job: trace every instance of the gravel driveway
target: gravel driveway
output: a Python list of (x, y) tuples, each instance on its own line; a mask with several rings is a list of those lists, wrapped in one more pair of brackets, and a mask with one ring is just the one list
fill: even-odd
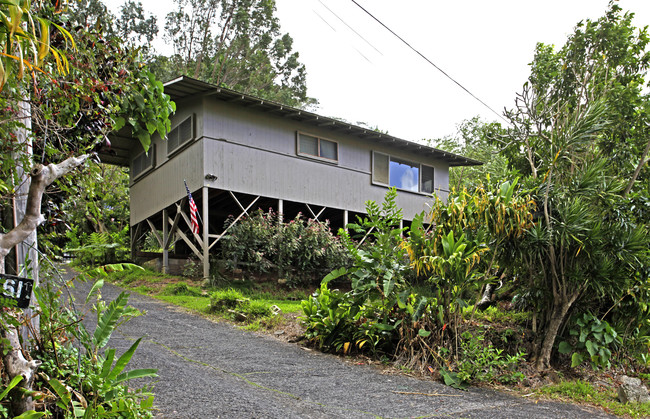
[[(228, 324), (214, 322), (197, 315), (190, 314), (158, 300), (132, 293), (128, 303), (148, 313), (127, 323), (113, 335), (110, 345), (123, 353), (137, 337), (145, 336), (131, 363), (130, 368), (157, 368), (159, 376), (154, 386), (156, 418), (397, 418), (424, 417), (501, 418), (588, 418), (609, 417), (601, 411), (569, 404), (537, 401), (533, 398), (515, 397), (501, 392), (473, 388), (468, 391), (459, 391), (436, 382), (395, 375), (386, 375), (373, 366), (349, 364), (339, 357), (307, 350), (297, 345), (285, 343), (270, 337), (240, 330)], [(122, 289), (106, 283), (102, 293), (105, 299), (115, 298)], [(88, 284), (74, 291), (85, 297)], [(424, 393), (428, 395), (408, 394), (404, 393)]]

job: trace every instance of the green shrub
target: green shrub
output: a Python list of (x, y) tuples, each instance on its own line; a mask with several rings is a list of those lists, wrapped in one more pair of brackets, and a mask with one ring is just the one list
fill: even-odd
[(228, 310), (237, 308), (241, 302), (249, 300), (240, 292), (231, 288), (228, 289), (216, 291), (211, 295), (209, 311), (213, 312), (220, 313)]
[[(141, 337), (119, 355), (115, 349), (107, 347), (110, 337), (118, 325), (141, 313), (128, 305), (128, 295), (123, 292), (112, 302), (102, 300), (99, 291), (103, 283), (101, 279), (94, 284), (85, 303), (93, 302), (91, 309), (97, 317), (97, 325), (94, 331), (87, 330), (68, 298), (63, 298), (63, 289), (70, 284), (57, 285), (57, 276), (52, 275), (33, 290), (38, 303), (40, 318), (40, 334), (34, 341), (30, 356), (43, 362), (34, 383), (34, 390), (39, 394), (51, 394), (42, 401), (44, 409), (58, 417), (103, 417), (104, 412), (120, 412), (121, 418), (152, 418), (153, 396), (147, 386), (139, 388), (129, 379), (155, 377), (155, 369), (140, 369), (127, 371), (126, 367), (140, 343)], [(3, 311), (1, 320), (5, 324), (12, 318)], [(129, 269), (129, 265), (120, 265), (114, 269)]]
[(249, 304), (244, 304), (241, 306), (243, 313), (249, 317), (253, 317), (253, 318), (270, 316), (272, 313), (269, 305), (261, 301), (252, 300), (247, 303)]
[[(226, 315), (233, 320), (241, 321), (245, 321), (250, 324), (257, 323), (259, 325), (263, 323), (265, 318), (269, 318), (274, 317), (271, 308), (271, 304), (263, 301), (253, 300), (246, 297), (240, 292), (231, 288), (226, 290), (216, 291), (211, 296), (209, 311), (215, 313), (221, 313)], [(251, 325), (252, 330), (256, 327)]]
[[(349, 269), (343, 267), (332, 272), (324, 278), (319, 289), (308, 299), (302, 302), (304, 316), (302, 319), (307, 328), (305, 336), (318, 344), (321, 349), (346, 353), (353, 349), (390, 352), (395, 348), (397, 327), (406, 315), (405, 311), (400, 311), (400, 307), (407, 307), (404, 301), (409, 295), (404, 275), (408, 267), (405, 249), (400, 246), (403, 229), (398, 228), (403, 214), (396, 204), (397, 191), (391, 188), (381, 206), (371, 200), (366, 203), (367, 218), (359, 220), (359, 224), (349, 224), (350, 233), (341, 231), (341, 239), (353, 261), (353, 266)], [(329, 289), (328, 283), (339, 278), (348, 278), (352, 289), (346, 293)], [(372, 243), (361, 247), (349, 234), (353, 234), (362, 239), (369, 239)]]
[(203, 276), (203, 267), (202, 263), (198, 260), (193, 258), (188, 258), (187, 262), (183, 266), (182, 276), (190, 278), (198, 278)]
[(474, 335), (467, 331), (461, 334), (460, 349), (456, 366), (458, 377), (461, 381), (469, 383), (478, 382), (491, 382), (495, 380), (505, 384), (510, 384), (518, 382), (525, 377), (518, 369), (519, 365), (525, 361), (525, 353), (521, 352), (514, 355), (503, 354), (503, 350), (495, 348), (491, 343), (486, 344), (482, 334)]
[(611, 349), (621, 341), (617, 333), (606, 321), (602, 321), (590, 313), (585, 313), (574, 319), (575, 326), (569, 331), (572, 338), (568, 341), (562, 341), (559, 346), (559, 353), (566, 354), (572, 353), (572, 368), (582, 364), (585, 360), (589, 360), (592, 368), (597, 369), (600, 367), (609, 368), (611, 364), (610, 359), (612, 355)]
[(71, 230), (67, 231), (66, 236), (69, 241), (65, 251), (73, 253), (78, 264), (95, 266), (115, 263), (125, 261), (129, 259), (130, 250), (126, 245), (128, 242), (128, 226), (120, 231), (112, 233), (105, 232), (101, 233), (94, 232), (90, 234), (80, 233), (75, 226)]
[[(231, 227), (228, 235), (222, 239), (222, 256), (228, 263), (230, 268), (242, 265), (251, 271), (261, 273), (276, 270), (281, 275), (288, 275), (294, 284), (316, 277), (321, 278), (336, 267), (349, 265), (349, 257), (339, 239), (331, 233), (328, 223), (316, 221), (311, 219), (305, 220), (300, 214), (287, 223), (281, 222), (277, 214), (270, 210), (267, 214), (259, 210), (248, 217), (244, 217)], [(225, 228), (229, 227), (235, 220), (231, 217), (226, 221)]]
[(168, 284), (165, 289), (164, 293), (168, 295), (176, 295), (193, 296), (197, 296), (201, 294), (197, 289), (189, 287), (185, 282), (181, 282), (174, 284)]

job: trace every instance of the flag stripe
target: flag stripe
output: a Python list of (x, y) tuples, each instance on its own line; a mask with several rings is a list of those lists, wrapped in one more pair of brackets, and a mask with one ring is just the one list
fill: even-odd
[(185, 181), (184, 182), (185, 186), (188, 196), (190, 210), (190, 214), (191, 228), (192, 233), (197, 234), (199, 233), (199, 226), (197, 218), (198, 210), (195, 202), (193, 198)]

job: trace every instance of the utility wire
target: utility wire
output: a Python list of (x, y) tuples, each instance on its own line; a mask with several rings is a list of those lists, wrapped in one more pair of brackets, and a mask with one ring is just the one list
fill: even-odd
[(479, 98), (462, 85), (434, 63), (419, 51), (412, 46), (406, 41), (396, 33), (362, 6), (355, 0), (351, 0), (354, 4), (362, 10), (392, 34), (396, 37), (403, 43), (420, 56), (445, 76), (457, 85), (476, 100), (479, 102), (496, 115), (510, 125), (510, 122)]
[[(335, 32), (337, 32), (335, 28), (322, 16), (314, 9), (312, 9), (315, 14), (327, 25)], [(367, 61), (372, 64), (372, 61), (367, 57), (357, 48), (352, 45), (351, 45), (354, 50), (362, 57)], [(335, 14), (328, 7), (323, 4), (332, 14), (338, 18), (358, 35), (361, 36)], [(374, 48), (375, 47), (370, 44), (368, 45), (370, 45)], [(363, 37), (361, 38), (365, 40)]]
[(371, 47), (381, 55), (383, 55), (383, 53), (378, 49), (364, 37), (359, 33), (339, 16), (326, 5), (322, 0), (318, 0), (321, 4), (324, 7), (339, 20), (367, 44)]

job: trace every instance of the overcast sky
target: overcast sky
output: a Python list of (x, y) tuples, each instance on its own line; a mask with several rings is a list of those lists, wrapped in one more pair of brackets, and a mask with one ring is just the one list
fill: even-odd
[[(283, 32), (288, 32), (294, 40), (294, 45), (307, 69), (308, 94), (321, 102), (315, 113), (344, 119), (352, 123), (362, 122), (385, 131), (394, 136), (413, 141), (453, 134), (457, 124), (478, 114), (486, 121), (499, 120), (499, 116), (475, 99), (389, 32), (351, 0), (276, 0), (277, 12)], [(515, 96), (527, 78), (536, 43), (542, 42), (560, 47), (580, 20), (602, 16), (607, 8), (608, 0), (492, 0), (454, 0), (355, 0), (363, 7), (465, 88), (499, 114), (513, 105)], [(619, 6), (635, 13), (635, 26), (642, 27), (650, 24), (650, 0), (619, 0)], [(142, 0), (145, 10), (156, 15), (162, 33), (165, 15), (174, 7), (172, 0)], [(109, 0), (107, 4), (115, 13), (124, 0)], [(155, 43), (158, 52), (165, 51), (162, 42)]]

